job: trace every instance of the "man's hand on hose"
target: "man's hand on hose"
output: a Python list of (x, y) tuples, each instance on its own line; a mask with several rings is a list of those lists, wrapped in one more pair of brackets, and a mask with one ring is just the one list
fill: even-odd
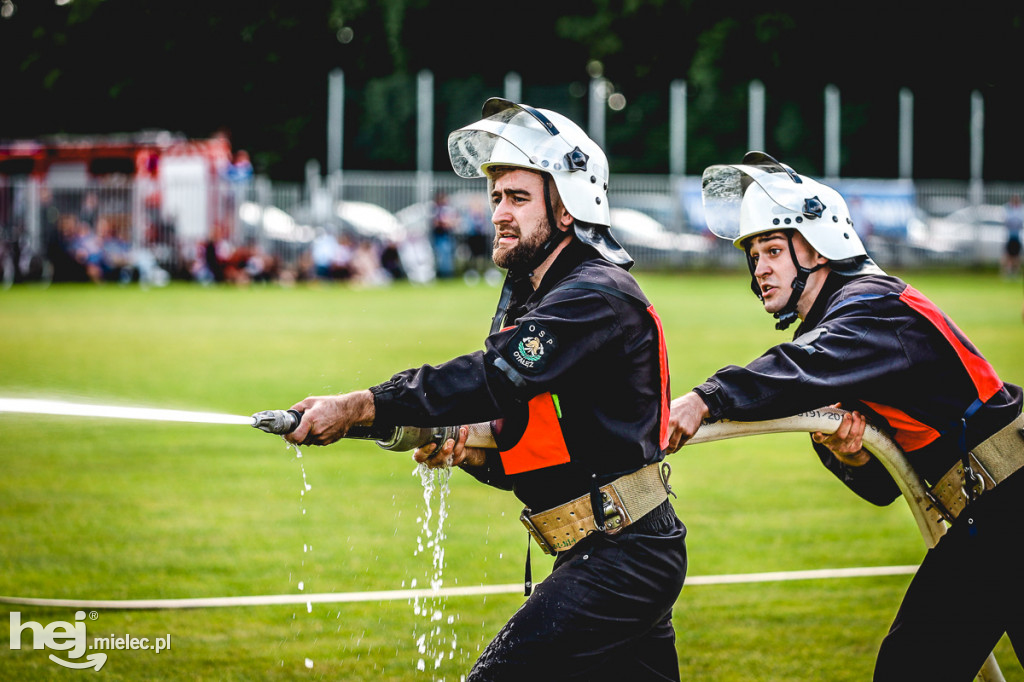
[(697, 393), (691, 391), (672, 401), (668, 426), (670, 437), (667, 452), (671, 454), (677, 451), (684, 443), (695, 435), (702, 422), (710, 413), (708, 407)]
[(468, 426), (460, 426), (458, 440), (448, 439), (439, 447), (433, 443), (428, 444), (415, 450), (413, 454), (414, 461), (424, 464), (429, 468), (440, 468), (456, 466), (484, 466), (486, 458), (485, 450), (481, 448), (469, 447), (465, 445), (469, 431)]
[[(860, 413), (856, 411), (845, 413), (840, 424), (834, 434), (826, 434), (822, 432), (816, 432), (811, 435), (812, 440), (828, 448), (837, 459), (849, 466), (857, 467), (862, 466), (868, 462), (871, 456), (869, 451), (863, 448), (863, 436), (867, 422), (866, 418)], [(841, 404), (837, 403), (831, 407), (839, 408)]]
[(372, 424), (375, 414), (373, 395), (368, 389), (345, 394), (309, 397), (291, 407), (303, 414), (300, 424), (294, 431), (284, 436), (289, 442), (300, 445), (328, 445), (342, 438), (354, 424)]

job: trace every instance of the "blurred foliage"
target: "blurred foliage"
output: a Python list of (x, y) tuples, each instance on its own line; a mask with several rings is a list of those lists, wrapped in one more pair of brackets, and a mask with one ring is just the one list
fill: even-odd
[(165, 129), (201, 138), (219, 130), (230, 134), (235, 147), (250, 150), (259, 171), (280, 179), (301, 179), (306, 160), (326, 158), (327, 74), (336, 67), (345, 71), (345, 168), (412, 169), (415, 165), (415, 74), (430, 69), (435, 80), (435, 169), (446, 170), (445, 133), (476, 118), (484, 98), (502, 94), (506, 73), (521, 75), (524, 101), (560, 110), (586, 124), (588, 72), (602, 74), (627, 101), (626, 109), (608, 112), (607, 144), (615, 172), (668, 172), (668, 91), (672, 80), (686, 80), (688, 95), (687, 171), (694, 174), (708, 164), (741, 157), (746, 145), (748, 84), (757, 78), (767, 92), (767, 148), (806, 173), (822, 173), (823, 88), (835, 84), (842, 94), (842, 174), (849, 176), (895, 177), (898, 91), (906, 87), (915, 94), (915, 177), (965, 179), (969, 172), (970, 92), (979, 90), (986, 102), (985, 179), (1008, 180), (1017, 178), (1017, 76), (1024, 10), (1019, 3), (988, 3), (932, 10), (875, 1), (830, 6), (808, 0), (793, 0), (778, 7), (752, 2), (714, 3), (691, 0), (522, 0), (512, 5), (486, 5), (468, 0), (308, 0), (304, 2), (212, 0), (196, 11), (175, 3), (118, 0), (2, 0), (10, 15), (0, 19), (0, 72), (6, 106), (0, 136), (10, 138)]

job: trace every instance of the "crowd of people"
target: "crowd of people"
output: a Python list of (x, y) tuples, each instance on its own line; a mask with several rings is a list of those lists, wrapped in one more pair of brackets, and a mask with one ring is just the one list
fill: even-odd
[(101, 212), (99, 196), (94, 192), (83, 193), (79, 210), (68, 210), (68, 198), (63, 196), (61, 202), (56, 201), (51, 191), (44, 187), (42, 204), (43, 230), (46, 257), (53, 267), (53, 281), (129, 282), (138, 277), (131, 238), (131, 226), (123, 212)]
[(461, 273), (467, 283), (474, 284), (482, 278), (494, 286), (501, 279), (491, 260), (493, 226), (484, 201), (470, 201), (466, 207), (456, 207), (445, 192), (438, 192), (433, 200), (430, 216), (429, 234), (437, 278), (442, 280), (454, 278)]
[[(165, 284), (172, 279), (194, 281), (204, 285), (224, 284), (245, 285), (256, 283), (333, 282), (375, 286), (406, 278), (398, 247), (393, 240), (372, 239), (320, 229), (314, 241), (284, 255), (255, 235), (245, 235), (228, 221), (217, 221), (208, 237), (187, 245), (177, 234), (174, 222), (161, 215), (158, 204), (146, 203), (146, 228), (140, 240), (133, 240), (131, 212), (123, 207), (129, 201), (115, 197), (116, 209), (103, 206), (107, 196), (94, 191), (54, 192), (44, 186), (40, 197), (43, 250), (34, 256), (48, 264), (48, 272), (41, 274), (56, 282), (128, 283), (135, 282)], [(33, 250), (25, 238), (11, 239), (11, 244), (28, 253)]]

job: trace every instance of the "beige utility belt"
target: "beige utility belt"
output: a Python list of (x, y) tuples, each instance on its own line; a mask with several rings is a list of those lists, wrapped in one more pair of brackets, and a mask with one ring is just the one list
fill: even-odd
[(995, 487), (1024, 465), (1024, 413), (1009, 424), (970, 451), (970, 466), (977, 480), (973, 486), (967, 479), (962, 462), (958, 462), (929, 490), (928, 497), (944, 519), (950, 522), (955, 520), (972, 499)]
[(602, 532), (615, 535), (639, 520), (666, 500), (671, 490), (668, 481), (671, 469), (666, 462), (650, 464), (630, 474), (621, 477), (599, 489), (603, 500), (605, 522), (603, 528), (599, 527), (594, 515), (590, 495), (584, 495), (557, 507), (533, 514), (529, 508), (524, 508), (520, 519), (545, 553), (553, 555), (559, 552), (566, 551), (593, 532)]

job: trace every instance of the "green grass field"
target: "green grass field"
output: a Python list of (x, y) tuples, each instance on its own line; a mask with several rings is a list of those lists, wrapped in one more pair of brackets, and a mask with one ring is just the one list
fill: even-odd
[[(0, 595), (64, 599), (150, 599), (397, 590), (428, 586), (433, 568), (423, 524), (424, 490), (408, 453), (390, 453), (365, 442), (345, 442), (321, 449), (303, 448), (301, 459), (279, 439), (244, 426), (182, 424), (0, 413)], [(199, 410), (241, 415), (288, 406), (302, 397), (367, 387), (406, 367), (442, 361), (480, 346), (496, 301), (496, 289), (453, 284), (361, 290), (344, 287), (203, 288), (179, 283), (164, 289), (106, 286), (16, 287), (0, 293), (0, 397), (57, 399), (103, 404)], [(458, 680), (523, 599), (520, 593), (452, 598), (430, 604), (411, 600), (145, 611), (102, 609), (86, 625), (90, 636), (172, 637), (167, 651), (110, 651), (100, 675), (107, 680), (251, 680), (255, 679)], [(918, 564), (926, 551), (905, 502), (879, 509), (859, 500), (821, 467), (802, 434), (782, 434), (692, 446), (672, 456), (677, 510), (689, 528), (690, 576)], [(699, 680), (869, 680), (877, 649), (911, 577), (899, 576), (725, 585), (687, 585), (676, 605), (675, 618), (682, 678)], [(701, 381), (724, 363), (743, 364), (788, 335), (776, 331), (751, 294), (742, 274), (643, 274), (639, 277), (665, 324), (676, 395)], [(516, 499), (457, 472), (451, 478), (444, 543), (444, 587), (521, 583), (526, 544)], [(1021, 286), (990, 273), (907, 274), (907, 279), (949, 312), (1009, 382), (1024, 381)], [(61, 668), (29, 643), (13, 651), (7, 626), (0, 627), (0, 678), (43, 680), (95, 674)], [(74, 609), (0, 605), (3, 619), (16, 610), (22, 622), (74, 621)], [(996, 652), (1008, 681), (1024, 681), (1024, 675), (1004, 637)], [(548, 574), (550, 559), (534, 551), (534, 578)]]

